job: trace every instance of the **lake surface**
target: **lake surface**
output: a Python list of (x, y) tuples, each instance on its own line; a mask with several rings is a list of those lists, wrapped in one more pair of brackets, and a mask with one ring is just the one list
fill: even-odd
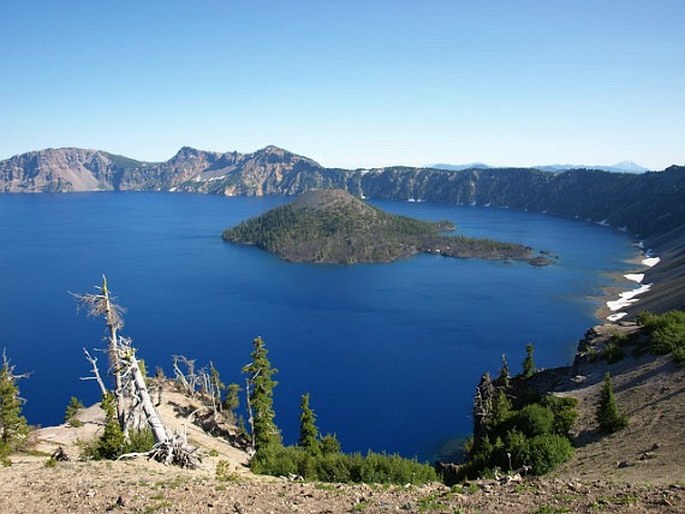
[(397, 263), (347, 266), (285, 263), (259, 249), (229, 245), (220, 239), (221, 229), (287, 201), (280, 198), (237, 198), (165, 193), (81, 193), (77, 194), (0, 195), (0, 343), (20, 372), (33, 371), (31, 378), (20, 382), (28, 422), (45, 425), (60, 423), (71, 395), (90, 403), (100, 400), (96, 384), (78, 380), (90, 371), (81, 349), (103, 347), (104, 322), (87, 317), (67, 292), (92, 292), (105, 272), (111, 289), (127, 309), (123, 334), (131, 337), (150, 370), (160, 365), (171, 376), (171, 355), (181, 353), (202, 365), (212, 360), (226, 382), (245, 383), (239, 369), (248, 362), (254, 337), (263, 336), (273, 365), (279, 369), (275, 394), (276, 420), (288, 444), (297, 440), (300, 395), (308, 391), (322, 432), (336, 432), (346, 451), (374, 449), (429, 459), (452, 452), (451, 441), (471, 430), (470, 410), (473, 391), (483, 371), (497, 372), (504, 352), (514, 373), (519, 371), (526, 343), (534, 342), (538, 367), (569, 364), (583, 332), (597, 321), (593, 316), (602, 287), (612, 283), (607, 273), (626, 270), (636, 249), (628, 235), (587, 223), (500, 209), (397, 202), (372, 202), (389, 211), (431, 220), (450, 219), (460, 233), (522, 243), (560, 255), (556, 264), (543, 268), (517, 263), (460, 260), (426, 255)]

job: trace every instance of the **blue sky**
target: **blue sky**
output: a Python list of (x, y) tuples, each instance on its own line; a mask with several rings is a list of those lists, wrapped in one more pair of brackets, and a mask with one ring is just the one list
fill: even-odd
[(397, 164), (460, 163), (479, 161), (497, 165), (528, 165), (558, 163), (610, 164), (627, 158), (656, 170), (685, 160), (685, 1), (633, 0), (607, 1), (288, 0), (212, 1), (191, 0), (75, 1), (0, 0), (0, 158), (47, 147), (71, 146), (97, 148), (143, 160), (167, 160), (183, 145), (209, 150), (250, 152), (272, 143), (310, 157), (327, 166), (356, 168)]

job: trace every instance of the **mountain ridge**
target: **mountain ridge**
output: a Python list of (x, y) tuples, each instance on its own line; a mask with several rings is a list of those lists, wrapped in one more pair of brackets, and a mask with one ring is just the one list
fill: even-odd
[[(619, 173), (644, 173), (650, 171), (650, 169), (642, 166), (630, 160), (626, 160), (610, 165), (597, 165), (575, 164), (548, 164), (531, 166), (530, 169), (538, 169), (544, 171), (559, 172), (584, 169), (591, 170), (598, 170)], [(470, 169), (484, 169), (499, 168), (498, 166), (494, 166), (479, 162), (475, 162), (464, 164), (454, 164), (438, 163), (425, 166), (427, 168), (442, 169), (447, 170), (458, 171)]]
[(590, 221), (612, 226), (642, 237), (664, 234), (685, 224), (685, 208), (679, 197), (685, 189), (685, 166), (672, 166), (663, 171), (640, 174), (612, 173), (597, 170), (577, 169), (557, 173), (531, 168), (473, 168), (452, 171), (404, 166), (350, 170), (324, 167), (313, 159), (271, 145), (251, 153), (213, 152), (183, 147), (169, 160), (158, 163), (143, 162), (102, 151), (73, 148), (49, 149), (20, 154), (0, 162), (0, 192), (60, 192), (128, 190), (196, 192), (229, 196), (298, 195), (309, 189), (339, 188), (361, 197), (394, 200), (425, 200), (457, 205), (474, 205), (516, 209)]

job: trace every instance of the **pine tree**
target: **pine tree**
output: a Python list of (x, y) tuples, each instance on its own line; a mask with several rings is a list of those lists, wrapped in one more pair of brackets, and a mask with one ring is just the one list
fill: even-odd
[(498, 389), (492, 404), (492, 414), (489, 421), (490, 428), (495, 429), (506, 421), (512, 416), (513, 412), (512, 402), (507, 396), (503, 389)]
[(106, 393), (102, 399), (101, 407), (105, 412), (105, 422), (104, 431), (97, 444), (96, 453), (96, 458), (113, 459), (119, 456), (123, 450), (124, 446), (124, 435), (119, 424), (117, 415), (115, 398), (112, 393)]
[(321, 450), (324, 455), (337, 454), (341, 453), (342, 450), (341, 445), (336, 435), (337, 434), (329, 434), (331, 433), (325, 435), (321, 438), (320, 443)]
[(223, 405), (223, 409), (229, 413), (231, 419), (234, 423), (237, 421), (236, 414), (236, 410), (240, 405), (240, 400), (239, 395), (241, 388), (237, 383), (233, 383), (228, 385), (226, 394)]
[(316, 424), (316, 415), (310, 407), (310, 396), (308, 392), (302, 396), (300, 408), (301, 409), (300, 422), (300, 428), (298, 445), (310, 453), (315, 455), (320, 453), (321, 451), (320, 443), (318, 439), (319, 434)]
[(21, 413), (23, 402), (19, 396), (19, 389), (16, 383), (17, 376), (13, 374), (14, 368), (10, 364), (3, 352), (3, 363), (0, 372), (0, 460), (6, 463), (8, 455), (13, 451), (20, 447), (28, 434), (29, 430), (26, 420)]
[(628, 423), (627, 417), (619, 411), (615, 399), (610, 373), (608, 371), (605, 376), (596, 412), (596, 419), (598, 423), (600, 431), (607, 434), (613, 433), (626, 427)]
[(250, 423), (252, 430), (254, 448), (257, 452), (282, 445), (280, 433), (274, 421), (275, 415), (273, 407), (273, 389), (278, 383), (271, 378), (278, 370), (272, 367), (267, 355), (268, 351), (261, 337), (257, 337), (253, 343), (252, 361), (243, 367), (243, 373), (248, 374), (248, 395), (251, 412), (252, 411)]
[(537, 372), (537, 369), (533, 358), (534, 350), (534, 345), (530, 342), (526, 347), (526, 357), (523, 363), (522, 378), (526, 379), (530, 377)]
[(74, 427), (80, 427), (83, 423), (75, 417), (80, 409), (83, 409), (84, 407), (83, 403), (76, 397), (72, 396), (69, 403), (66, 408), (64, 422)]
[(506, 389), (509, 389), (510, 385), (510, 379), (511, 377), (509, 368), (506, 357), (506, 354), (502, 354), (502, 363), (497, 380), (498, 385), (502, 386)]

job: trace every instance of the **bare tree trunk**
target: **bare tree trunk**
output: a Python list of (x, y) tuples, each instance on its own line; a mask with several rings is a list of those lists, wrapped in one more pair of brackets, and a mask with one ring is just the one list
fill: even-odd
[(155, 443), (160, 443), (170, 439), (165, 427), (158, 415), (148, 391), (144, 376), (141, 371), (133, 351), (127, 352), (128, 355), (124, 358), (129, 363), (129, 367), (133, 380), (135, 386), (135, 390), (140, 402), (140, 404), (155, 439)]
[(106, 276), (103, 275), (102, 295), (104, 300), (105, 318), (109, 333), (109, 341), (108, 348), (110, 359), (110, 364), (112, 368), (115, 388), (114, 393), (116, 400), (118, 418), (126, 439), (128, 439), (127, 428), (125, 421), (126, 417), (126, 410), (124, 405), (121, 372), (121, 364), (119, 360), (118, 347), (118, 329), (121, 325), (121, 321), (114, 309), (111, 301)]
[(101, 316), (105, 318), (108, 334), (108, 352), (111, 370), (114, 377), (114, 393), (117, 411), (117, 418), (126, 438), (127, 436), (126, 417), (126, 406), (124, 400), (124, 393), (122, 384), (121, 367), (118, 350), (119, 346), (118, 330), (124, 325), (120, 314), (122, 310), (113, 300), (108, 289), (106, 276), (103, 274), (103, 282), (99, 294), (74, 294), (79, 303), (89, 308), (89, 316)]
[(92, 371), (94, 376), (90, 377), (84, 377), (80, 380), (96, 380), (100, 388), (102, 395), (106, 395), (107, 391), (106, 387), (102, 379), (97, 366), (97, 358), (91, 356), (87, 350), (83, 348), (87, 360), (91, 363), (92, 367)]
[(248, 414), (248, 423), (250, 427), (250, 439), (251, 449), (254, 453), (256, 443), (255, 439), (254, 426), (254, 419), (253, 412), (250, 399), (251, 393), (251, 388), (253, 379), (247, 376), (246, 381), (246, 406)]

